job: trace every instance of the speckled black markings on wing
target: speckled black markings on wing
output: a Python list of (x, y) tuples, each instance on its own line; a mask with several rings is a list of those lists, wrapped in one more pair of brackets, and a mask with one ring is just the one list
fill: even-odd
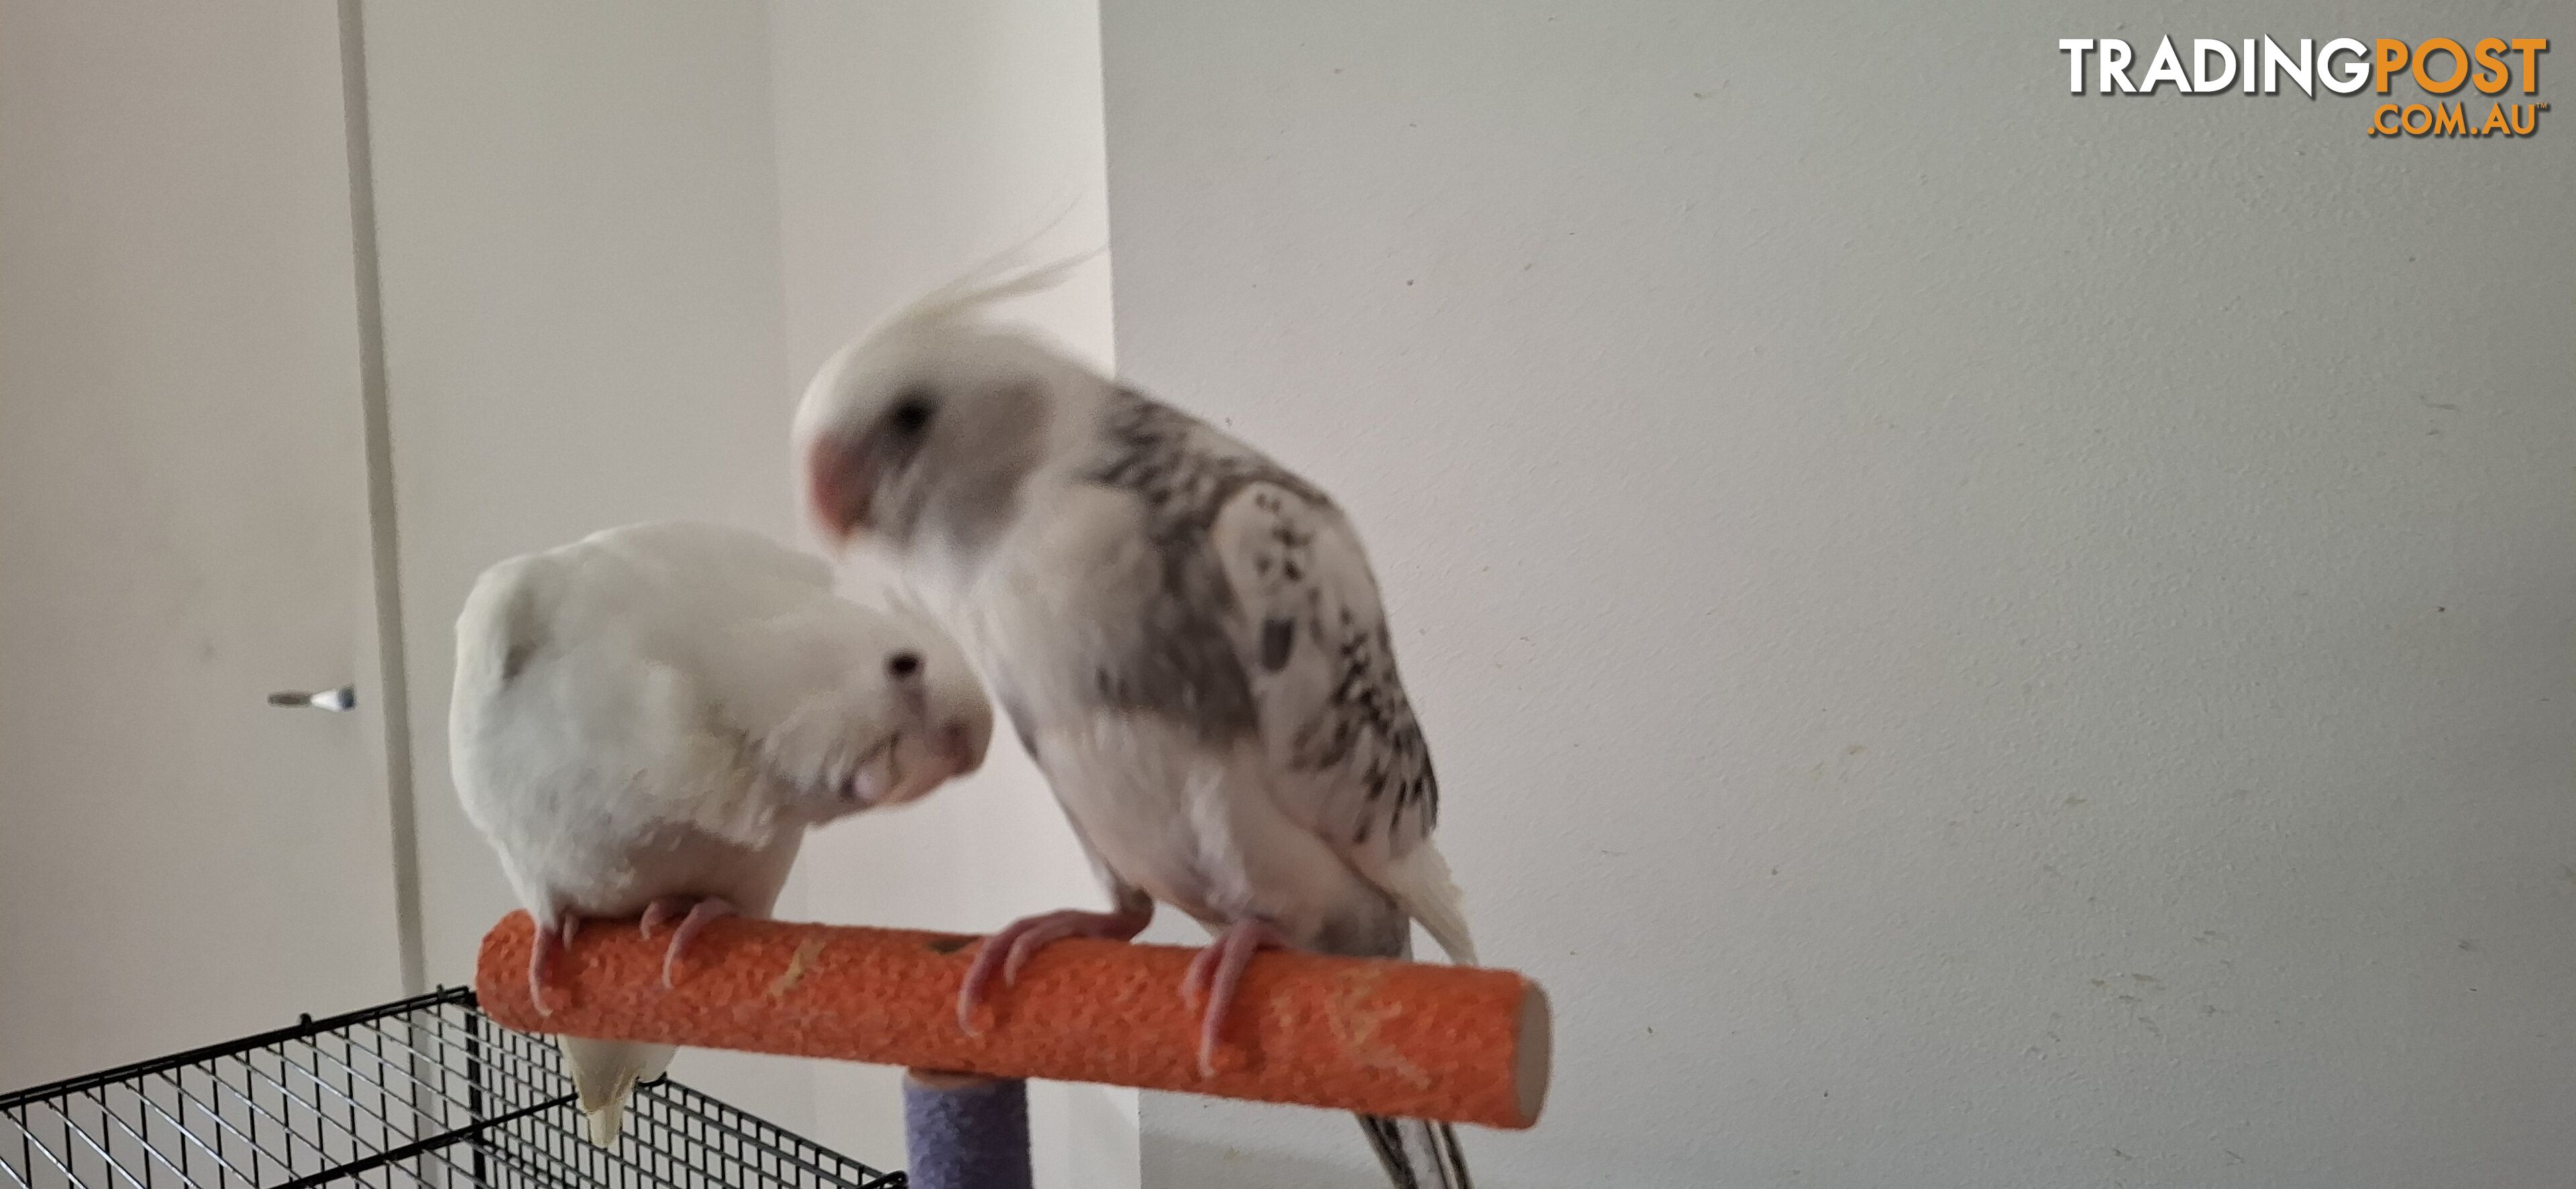
[(1437, 822), (1437, 783), (1426, 744), (1394, 667), (1391, 637), (1383, 624), (1360, 624), (1346, 608), (1338, 616), (1332, 644), (1335, 681), (1325, 704), (1296, 731), (1293, 754), (1299, 767), (1312, 770), (1353, 767), (1370, 804), (1381, 808), (1360, 817), (1351, 839), (1352, 845), (1365, 845), (1381, 812), (1390, 831), (1397, 829), (1408, 809), (1422, 814), (1421, 829), (1427, 834)]
[[(1107, 414), (1105, 430), (1113, 451), (1090, 480), (1137, 494), (1146, 508), (1147, 530), (1161, 564), (1163, 582), (1144, 607), (1146, 654), (1098, 671), (1098, 690), (1114, 704), (1171, 713), (1197, 725), (1203, 739), (1222, 742), (1261, 728), (1249, 665), (1277, 674), (1300, 646), (1312, 647), (1330, 668), (1329, 694), (1297, 716), (1290, 738), (1291, 764), (1310, 772), (1340, 769), (1361, 787), (1367, 809), (1354, 815), (1350, 845), (1364, 845), (1381, 822), (1392, 833), (1414, 811), (1425, 834), (1437, 820), (1437, 785), (1428, 751), (1396, 671), (1390, 634), (1380, 616), (1358, 617), (1345, 599), (1335, 599), (1328, 614), (1313, 552), (1318, 524), (1339, 515), (1324, 493), (1263, 457), (1206, 450), (1193, 440), (1200, 424), (1186, 414), (1130, 390), (1121, 390)], [(1241, 656), (1227, 623), (1241, 608), (1211, 540), (1212, 526), (1228, 502), (1253, 483), (1266, 486), (1253, 497), (1271, 524), (1253, 559), (1262, 617), (1256, 657)]]
[(1301, 608), (1305, 620), (1269, 619), (1264, 621), (1262, 667), (1272, 673), (1284, 668), (1298, 634), (1312, 641), (1331, 672), (1330, 695), (1297, 723), (1291, 742), (1292, 761), (1302, 770), (1344, 769), (1358, 781), (1374, 811), (1359, 816), (1351, 837), (1352, 846), (1365, 844), (1381, 813), (1389, 829), (1397, 828), (1408, 810), (1423, 813), (1422, 830), (1430, 830), (1436, 813), (1436, 784), (1427, 749), (1395, 668), (1391, 635), (1381, 617), (1357, 616), (1347, 601), (1336, 600), (1328, 617), (1315, 545), (1319, 518), (1333, 511), (1325, 501), (1300, 504), (1296, 495), (1265, 489), (1253, 496), (1255, 509), (1265, 516), (1269, 529), (1257, 538), (1252, 564), (1255, 583), (1266, 584), (1258, 601), (1265, 607)]
[(1104, 431), (1112, 447), (1109, 459), (1089, 476), (1092, 482), (1136, 493), (1146, 509), (1148, 535), (1162, 569), (1160, 586), (1143, 601), (1138, 648), (1128, 655), (1104, 660), (1094, 674), (1096, 692), (1113, 705), (1162, 712), (1194, 726), (1203, 741), (1221, 744), (1259, 730), (1258, 709), (1241, 659), (1225, 626), (1235, 607), (1234, 597), (1209, 543), (1209, 529), (1225, 500), (1254, 479), (1303, 483), (1260, 459), (1220, 457), (1194, 447), (1189, 439), (1197, 424), (1189, 416), (1133, 391), (1121, 389), (1107, 412)]

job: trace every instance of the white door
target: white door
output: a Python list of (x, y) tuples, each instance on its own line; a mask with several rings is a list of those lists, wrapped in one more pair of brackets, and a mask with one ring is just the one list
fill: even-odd
[[(330, 4), (0, 0), (0, 1091), (389, 998), (401, 992), (384, 746), (380, 727), (349, 165), (337, 16)], [(270, 706), (271, 691), (356, 686), (355, 713)]]

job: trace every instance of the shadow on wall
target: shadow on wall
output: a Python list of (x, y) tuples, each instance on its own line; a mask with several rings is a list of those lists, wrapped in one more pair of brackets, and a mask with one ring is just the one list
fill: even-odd
[(1146, 1145), (1142, 1183), (1160, 1185), (1223, 1185), (1231, 1189), (1312, 1189), (1316, 1186), (1377, 1184), (1384, 1176), (1368, 1164), (1357, 1126), (1351, 1125), (1355, 1163), (1331, 1163), (1284, 1152), (1196, 1142), (1164, 1140)]

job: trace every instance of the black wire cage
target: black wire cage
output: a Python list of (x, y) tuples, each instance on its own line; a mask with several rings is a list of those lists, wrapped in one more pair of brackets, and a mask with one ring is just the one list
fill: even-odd
[(239, 1186), (285, 1189), (346, 1183), (387, 1187), (788, 1186), (798, 1189), (900, 1189), (905, 1174), (875, 1170), (667, 1078), (638, 1088), (617, 1145), (604, 1149), (585, 1138), (570, 1083), (552, 1041), (503, 1029), (477, 1011), (471, 990), (456, 988), (180, 1054), (0, 1096), (0, 1185), (31, 1189)]

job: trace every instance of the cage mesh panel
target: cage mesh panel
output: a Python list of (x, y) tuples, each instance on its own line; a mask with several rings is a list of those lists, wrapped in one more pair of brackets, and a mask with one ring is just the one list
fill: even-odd
[(0, 1097), (0, 1189), (152, 1189), (182, 1185), (276, 1189), (342, 1184), (396, 1187), (787, 1186), (797, 1189), (900, 1189), (902, 1173), (881, 1173), (668, 1079), (638, 1089), (615, 1148), (590, 1144), (552, 1042), (502, 1029), (474, 1009), (471, 991), (458, 989)]

